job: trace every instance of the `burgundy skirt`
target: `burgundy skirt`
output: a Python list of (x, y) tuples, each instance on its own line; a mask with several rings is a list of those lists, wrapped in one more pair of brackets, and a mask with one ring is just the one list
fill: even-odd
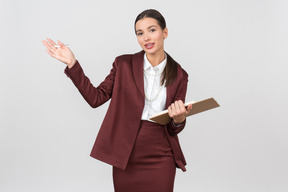
[(127, 166), (125, 170), (113, 167), (113, 179), (115, 191), (116, 192), (172, 192), (173, 190), (176, 167), (170, 145), (168, 141), (167, 137), (165, 133), (164, 126), (151, 122), (142, 120), (140, 126), (136, 140)]

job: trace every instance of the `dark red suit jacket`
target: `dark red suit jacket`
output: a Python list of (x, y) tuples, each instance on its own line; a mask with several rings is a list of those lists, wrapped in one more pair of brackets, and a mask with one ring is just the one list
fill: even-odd
[[(134, 54), (118, 56), (115, 60), (109, 75), (105, 79), (98, 87), (94, 87), (90, 82), (89, 78), (86, 77), (78, 61), (71, 69), (66, 68), (65, 72), (91, 107), (95, 108), (103, 104), (111, 98), (111, 101), (105, 117), (103, 121), (94, 145), (91, 154), (92, 157), (124, 170), (128, 162), (137, 134), (140, 123), (145, 100), (144, 89), (143, 61), (144, 57), (144, 51)], [(179, 99), (185, 102), (185, 97), (187, 88), (188, 74), (177, 63), (177, 78), (172, 84), (167, 87), (167, 93), (166, 108), (172, 103)], [(175, 127), (171, 120), (170, 124), (165, 125), (166, 134), (172, 149), (175, 161), (177, 167), (185, 171), (186, 162), (179, 143), (177, 135), (184, 128), (186, 121), (179, 127)], [(167, 53), (167, 61), (176, 62), (170, 57)]]

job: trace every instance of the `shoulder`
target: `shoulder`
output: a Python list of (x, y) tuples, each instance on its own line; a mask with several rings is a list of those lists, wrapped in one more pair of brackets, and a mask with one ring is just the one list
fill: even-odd
[(183, 77), (184, 78), (188, 78), (188, 73), (182, 68), (180, 64), (177, 63), (178, 69), (177, 71), (179, 75), (179, 72)]
[(132, 63), (133, 59), (136, 58), (144, 57), (144, 53), (143, 52), (145, 51), (141, 51), (136, 53), (130, 54), (126, 54), (120, 55), (115, 58), (115, 61), (119, 63)]
[(115, 58), (115, 61), (120, 62), (127, 62), (128, 61), (129, 62), (130, 60), (131, 62), (134, 54), (122, 54), (124, 55), (120, 55)]

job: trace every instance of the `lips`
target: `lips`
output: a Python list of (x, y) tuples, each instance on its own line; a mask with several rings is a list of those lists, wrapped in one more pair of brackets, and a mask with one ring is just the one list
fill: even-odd
[(148, 49), (152, 49), (154, 47), (154, 43), (150, 43), (143, 45)]

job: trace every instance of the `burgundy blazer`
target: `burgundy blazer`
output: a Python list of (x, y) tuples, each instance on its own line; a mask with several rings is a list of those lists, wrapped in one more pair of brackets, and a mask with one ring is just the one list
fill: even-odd
[[(83, 70), (78, 62), (71, 68), (66, 67), (65, 72), (91, 107), (95, 108), (103, 104), (111, 98), (111, 101), (90, 155), (94, 158), (119, 168), (125, 170), (127, 164), (135, 141), (140, 124), (145, 101), (144, 88), (143, 62), (144, 56), (144, 50), (135, 54), (124, 55), (117, 57), (113, 63), (113, 67), (110, 73), (98, 87), (94, 87), (90, 82), (89, 78), (85, 76)], [(185, 102), (188, 78), (188, 75), (177, 62), (177, 78), (171, 85), (167, 86), (167, 90), (166, 109), (172, 103), (179, 99)], [(172, 122), (164, 126), (167, 137), (172, 149), (175, 161), (177, 167), (185, 171), (186, 162), (178, 140), (177, 134), (182, 131), (185, 125), (186, 121), (177, 128)], [(167, 60), (175, 62), (171, 57), (167, 53)]]

